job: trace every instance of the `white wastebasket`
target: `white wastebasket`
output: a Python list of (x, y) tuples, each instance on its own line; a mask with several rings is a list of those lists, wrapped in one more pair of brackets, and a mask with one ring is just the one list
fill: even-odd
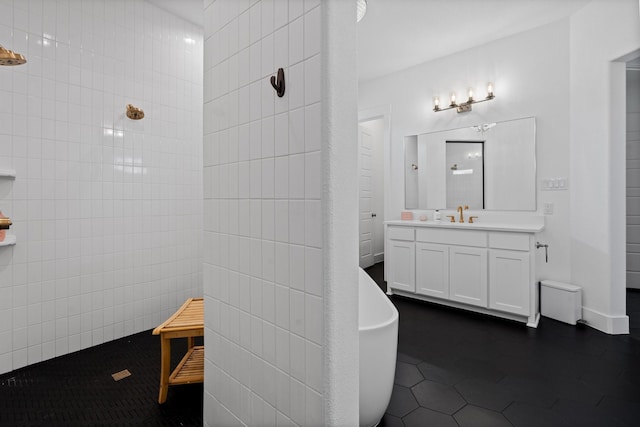
[(575, 325), (582, 317), (582, 296), (580, 287), (560, 282), (548, 280), (541, 281), (541, 315), (570, 324)]

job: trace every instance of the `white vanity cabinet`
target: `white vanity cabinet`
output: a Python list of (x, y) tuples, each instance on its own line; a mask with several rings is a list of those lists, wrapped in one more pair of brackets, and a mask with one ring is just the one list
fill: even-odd
[(416, 274), (417, 278), (416, 285), (417, 293), (444, 298), (468, 304), (485, 307), (487, 303), (487, 242), (486, 231), (476, 231), (450, 230), (435, 228), (417, 228), (416, 233), (416, 246), (424, 249), (418, 252), (416, 263), (422, 271)]
[(461, 247), (450, 247), (450, 299), (459, 302), (481, 307), (487, 307), (487, 249)]
[(414, 237), (415, 233), (414, 229), (401, 227), (399, 228), (393, 227), (387, 230), (388, 236), (388, 245), (386, 250), (387, 256), (385, 257), (394, 268), (389, 270), (387, 278), (388, 280), (388, 285), (395, 289), (410, 292), (415, 292), (415, 246)]
[(416, 293), (423, 295), (449, 299), (449, 246), (443, 245), (417, 242), (416, 245)]
[(531, 267), (532, 261), (533, 239), (531, 235), (516, 233), (504, 233), (497, 232), (489, 234), (489, 248), (490, 294), (489, 307), (498, 310), (528, 316), (530, 312), (531, 293), (529, 284), (534, 280)]
[(504, 231), (486, 226), (437, 224), (421, 224), (414, 221), (389, 221), (387, 225), (387, 256), (385, 260), (389, 294), (397, 294), (467, 309), (525, 322), (534, 328), (539, 320), (538, 289), (535, 283), (534, 232), (539, 230), (526, 228), (522, 230)]

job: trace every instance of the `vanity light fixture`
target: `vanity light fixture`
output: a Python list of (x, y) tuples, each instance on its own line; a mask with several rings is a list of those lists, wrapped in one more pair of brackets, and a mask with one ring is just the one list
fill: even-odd
[(494, 99), (495, 97), (494, 92), (493, 85), (490, 81), (487, 85), (487, 96), (483, 99), (477, 101), (474, 97), (474, 89), (469, 87), (467, 94), (467, 101), (460, 103), (456, 103), (456, 93), (451, 93), (450, 98), (450, 103), (447, 107), (443, 108), (440, 107), (440, 100), (438, 96), (434, 97), (434, 106), (433, 111), (436, 112), (443, 111), (455, 108), (458, 113), (467, 112), (472, 110), (472, 104), (483, 102)]

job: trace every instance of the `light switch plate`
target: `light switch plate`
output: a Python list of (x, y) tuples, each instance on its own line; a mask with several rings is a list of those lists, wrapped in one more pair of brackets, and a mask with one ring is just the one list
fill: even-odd
[(549, 191), (568, 190), (568, 181), (566, 177), (560, 177), (558, 178), (547, 178), (542, 180), (542, 191)]
[(554, 207), (553, 203), (549, 202), (545, 202), (543, 206), (543, 213), (546, 215), (552, 215), (553, 213)]

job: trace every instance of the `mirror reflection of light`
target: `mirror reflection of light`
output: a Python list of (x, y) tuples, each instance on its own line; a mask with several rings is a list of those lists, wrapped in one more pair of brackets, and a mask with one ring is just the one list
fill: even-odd
[(196, 42), (193, 38), (187, 37), (185, 37), (184, 40), (186, 44), (194, 45)]
[(488, 131), (497, 125), (497, 123), (486, 123), (486, 124), (471, 126), (471, 129), (475, 130), (477, 132), (484, 132)]
[(453, 175), (462, 175), (473, 174), (473, 169), (466, 169), (462, 170), (453, 170)]

